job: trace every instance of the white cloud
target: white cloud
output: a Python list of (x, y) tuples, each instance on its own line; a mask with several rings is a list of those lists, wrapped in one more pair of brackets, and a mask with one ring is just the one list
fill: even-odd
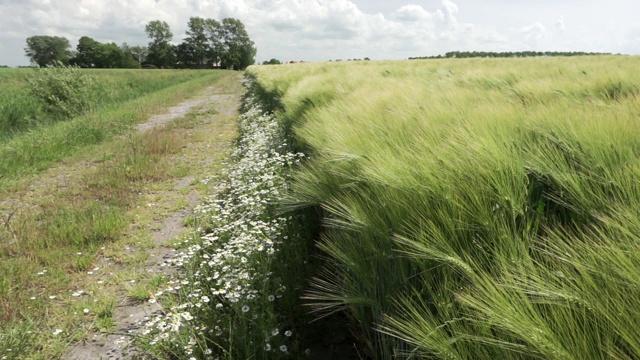
[(403, 22), (420, 22), (418, 21), (427, 22), (431, 22), (434, 16), (419, 5), (413, 5), (409, 4), (401, 7), (391, 14), (391, 17), (395, 20)]
[(636, 23), (624, 36), (621, 43), (621, 48), (623, 52), (632, 53), (636, 53), (636, 54), (640, 53), (640, 23)]
[(557, 30), (561, 31), (562, 32), (566, 30), (565, 22), (564, 21), (564, 17), (562, 16), (560, 16), (556, 22), (555, 25)]
[(534, 24), (527, 26), (521, 28), (521, 33), (534, 36), (534, 37), (538, 39), (543, 37), (546, 32), (546, 28), (539, 22), (534, 23)]
[(321, 29), (330, 37), (334, 36), (339, 39), (349, 39), (362, 34), (367, 24), (367, 16), (358, 9), (355, 4), (349, 1), (335, 0), (337, 1), (330, 1), (326, 4), (325, 11), (326, 17), (321, 18), (322, 24)]
[(457, 21), (456, 16), (459, 11), (459, 7), (453, 2), (449, 0), (442, 0), (442, 6), (444, 7), (445, 11), (444, 13), (446, 21), (453, 25), (457, 25)]
[(547, 36), (547, 31), (546, 27), (539, 22), (534, 23), (534, 24), (520, 28), (520, 32), (523, 37), (523, 42), (527, 44), (532, 47), (535, 47), (536, 44)]

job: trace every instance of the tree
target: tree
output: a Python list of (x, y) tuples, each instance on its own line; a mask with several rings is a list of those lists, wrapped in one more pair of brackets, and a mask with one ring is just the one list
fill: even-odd
[(153, 20), (148, 23), (145, 27), (145, 30), (149, 38), (152, 40), (150, 44), (167, 43), (171, 41), (173, 37), (173, 33), (171, 32), (170, 27), (165, 21)]
[(84, 36), (79, 39), (78, 44), (76, 47), (76, 55), (72, 58), (70, 62), (81, 67), (99, 67), (100, 60), (101, 54), (101, 45), (103, 45), (92, 38)]
[(172, 44), (166, 43), (161, 43), (154, 46), (149, 46), (149, 52), (146, 62), (154, 65), (158, 67), (170, 67), (174, 66), (176, 62), (175, 55), (175, 48)]
[(184, 42), (174, 47), (174, 55), (179, 66), (183, 68), (192, 68), (196, 63), (194, 59), (195, 58), (194, 54), (195, 50), (192, 45), (186, 42)]
[(133, 52), (134, 47), (129, 45), (125, 42), (120, 45), (120, 50), (121, 54), (120, 65), (121, 68), (141, 68), (141, 63)]
[(222, 55), (224, 51), (223, 36), (223, 29), (222, 24), (218, 21), (214, 19), (206, 19), (205, 24), (205, 31), (207, 38), (209, 42), (209, 51), (208, 55), (209, 61), (209, 65), (214, 66), (220, 66)]
[(230, 69), (244, 70), (248, 66), (253, 64), (255, 60), (256, 49), (253, 42), (249, 37), (244, 25), (240, 20), (232, 18), (226, 18), (222, 20), (222, 34), (223, 52), (221, 56), (222, 67)]
[(169, 43), (172, 39), (173, 35), (168, 24), (163, 21), (155, 20), (148, 23), (145, 28), (146, 33), (151, 40), (148, 47), (149, 53), (148, 51), (147, 61), (159, 67), (173, 66), (175, 63), (174, 46)]
[(136, 45), (132, 46), (128, 46), (130, 47), (128, 48), (131, 53), (140, 64), (141, 64), (146, 60), (148, 53), (148, 47), (144, 46)]
[(76, 54), (69, 62), (81, 67), (110, 68), (136, 68), (140, 66), (131, 53), (127, 52), (128, 45), (124, 44), (122, 48), (113, 43), (101, 43), (87, 36), (83, 36), (79, 40), (76, 50)]
[(125, 55), (122, 51), (118, 45), (112, 42), (113, 43), (101, 44), (100, 61), (100, 68), (124, 68), (124, 63)]
[(209, 41), (207, 34), (208, 20), (198, 17), (191, 17), (188, 23), (188, 28), (187, 32), (188, 37), (184, 39), (184, 46), (182, 46), (182, 51), (178, 50), (178, 53), (185, 51), (189, 54), (188, 58), (183, 59), (184, 62), (191, 67), (205, 67), (208, 61), (208, 56), (211, 54)]
[(282, 62), (277, 59), (273, 58), (268, 61), (265, 61), (261, 64), (266, 65), (275, 65), (282, 64), (280, 63)]
[(24, 48), (26, 56), (30, 58), (31, 62), (41, 67), (53, 64), (58, 61), (64, 64), (67, 64), (71, 55), (70, 48), (71, 46), (68, 40), (63, 37), (39, 35), (41, 36), (33, 36), (26, 39), (27, 47)]

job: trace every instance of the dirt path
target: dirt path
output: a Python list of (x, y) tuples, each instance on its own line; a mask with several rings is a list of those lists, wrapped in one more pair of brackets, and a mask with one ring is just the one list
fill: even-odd
[[(171, 256), (173, 250), (168, 245), (170, 241), (185, 232), (185, 219), (191, 215), (194, 207), (200, 203), (207, 190), (199, 181), (215, 170), (220, 160), (226, 153), (230, 140), (235, 132), (235, 121), (241, 93), (241, 76), (238, 75), (208, 88), (200, 95), (169, 109), (167, 113), (154, 116), (144, 123), (137, 126), (137, 130), (143, 132), (167, 125), (185, 116), (196, 116), (199, 124), (188, 134), (193, 138), (178, 154), (172, 155), (171, 163), (176, 166), (186, 166), (195, 170), (181, 178), (170, 179), (168, 183), (158, 184), (140, 191), (147, 205), (143, 219), (131, 225), (131, 237), (149, 237), (145, 246), (136, 246), (135, 242), (125, 245), (123, 249), (129, 257), (144, 259), (132, 268), (129, 264), (124, 270), (107, 252), (100, 258), (96, 267), (103, 274), (104, 278), (121, 276), (125, 280), (130, 273), (143, 273), (146, 279), (161, 276), (167, 278), (172, 275), (170, 268), (162, 266), (165, 259)], [(113, 325), (108, 333), (99, 333), (89, 329), (85, 338), (64, 355), (64, 359), (92, 360), (97, 359), (128, 359), (137, 353), (130, 342), (138, 323), (145, 317), (160, 309), (160, 305), (132, 299), (125, 289), (116, 287), (104, 291), (115, 291), (117, 302), (112, 315)], [(60, 176), (55, 186), (65, 183), (64, 177)]]

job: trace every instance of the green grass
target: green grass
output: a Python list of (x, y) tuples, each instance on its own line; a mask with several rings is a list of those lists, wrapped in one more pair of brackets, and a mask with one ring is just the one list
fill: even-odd
[(639, 57), (617, 57), (510, 59), (481, 59), (323, 64), (249, 68), (270, 103), (279, 107), (278, 118), (295, 133), (298, 147), (309, 153), (311, 159), (295, 176), (289, 207), (322, 207), (326, 226), (318, 245), (329, 259), (305, 297), (319, 311), (348, 313), (373, 358), (386, 359), (408, 352), (415, 358), (503, 359), (623, 359), (640, 357), (637, 329), (640, 324), (640, 253), (637, 249), (640, 232), (640, 151), (640, 90)]
[[(52, 344), (43, 339), (44, 334), (36, 327), (73, 329), (68, 324), (74, 320), (65, 304), (56, 305), (57, 298), (66, 303), (67, 292), (83, 283), (82, 276), (96, 267), (96, 258), (105, 246), (120, 240), (124, 236), (131, 221), (127, 212), (140, 201), (135, 194), (150, 183), (164, 180), (172, 175), (165, 158), (181, 149), (183, 144), (177, 142), (181, 137), (168, 130), (157, 130), (141, 135), (136, 134), (113, 145), (114, 158), (96, 169), (84, 171), (78, 188), (68, 189), (55, 194), (51, 201), (42, 201), (39, 209), (17, 212), (0, 232), (0, 271), (3, 275), (3, 284), (0, 288), (0, 307), (4, 310), (0, 322), (0, 333), (12, 333), (14, 328), (23, 324), (25, 319), (33, 319), (34, 328), (29, 331), (39, 334), (30, 339), (47, 345), (43, 348), (30, 343), (29, 350), (23, 352), (24, 356), (52, 356), (65, 349), (57, 343)], [(89, 304), (95, 317), (93, 328), (101, 332), (109, 331), (114, 321), (111, 317), (114, 299), (104, 304)], [(113, 259), (138, 263), (144, 260), (147, 253), (134, 251), (130, 256), (119, 254)], [(136, 301), (144, 300), (144, 289), (132, 288), (129, 296)], [(10, 345), (0, 339), (0, 351), (5, 352)], [(174, 146), (168, 147), (162, 143), (171, 141)], [(97, 300), (107, 294), (94, 294)], [(74, 335), (66, 333), (65, 340)], [(83, 284), (90, 288), (96, 284)]]

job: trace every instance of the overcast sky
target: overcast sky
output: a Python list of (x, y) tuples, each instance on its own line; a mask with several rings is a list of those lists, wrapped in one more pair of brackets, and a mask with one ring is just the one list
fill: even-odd
[(25, 38), (34, 35), (54, 35), (68, 37), (74, 49), (80, 36), (89, 36), (99, 41), (143, 45), (149, 42), (143, 29), (148, 21), (159, 19), (168, 22), (174, 34), (174, 44), (182, 41), (189, 16), (220, 19), (227, 17), (239, 18), (245, 25), (258, 50), (256, 61), (261, 62), (267, 59), (321, 61), (341, 58), (402, 59), (412, 56), (435, 55), (455, 50), (500, 51), (536, 50), (543, 51), (584, 51), (640, 54), (640, 0), (373, 0), (0, 0), (0, 65), (27, 65), (30, 61), (24, 56)]

